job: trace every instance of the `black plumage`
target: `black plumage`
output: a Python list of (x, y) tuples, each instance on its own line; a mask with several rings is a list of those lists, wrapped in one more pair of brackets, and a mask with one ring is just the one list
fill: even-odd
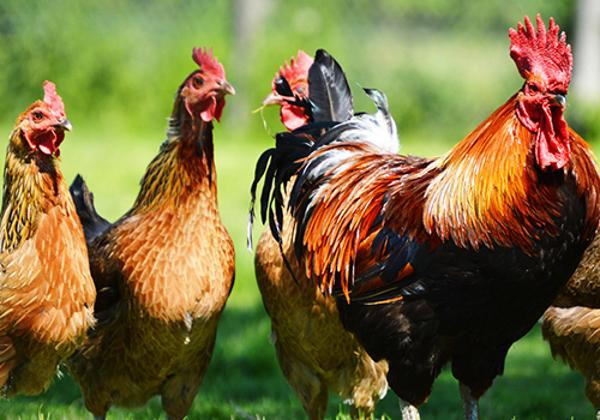
[(88, 244), (95, 238), (111, 226), (111, 223), (99, 215), (95, 209), (93, 193), (89, 189), (82, 176), (77, 174), (69, 189), (71, 195), (75, 204), (76, 210), (83, 227), (85, 237)]

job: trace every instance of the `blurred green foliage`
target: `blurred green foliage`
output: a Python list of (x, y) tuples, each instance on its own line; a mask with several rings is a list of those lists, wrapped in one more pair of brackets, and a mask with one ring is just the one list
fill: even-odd
[[(260, 129), (257, 119), (248, 118), (250, 110), (258, 105), (268, 89), (270, 80), (281, 63), (301, 48), (311, 53), (322, 46), (335, 55), (347, 71), (352, 84), (378, 87), (388, 94), (402, 133), (441, 136), (452, 143), (519, 87), (521, 82), (508, 55), (507, 27), (515, 25), (526, 14), (542, 13), (544, 17), (554, 16), (565, 29), (571, 27), (574, 0), (540, 0), (468, 2), (457, 0), (375, 0), (331, 1), (313, 0), (282, 2), (271, 0), (258, 1), (110, 0), (99, 2), (60, 0), (3, 0), (0, 4), (0, 119), (12, 120), (34, 98), (39, 97), (43, 79), (53, 79), (64, 98), (74, 124), (106, 125), (133, 130), (162, 128), (170, 107), (169, 100), (180, 82), (195, 67), (189, 56), (193, 45), (212, 46), (242, 98), (232, 100), (237, 129), (241, 131)], [(262, 17), (248, 31), (240, 30), (241, 15), (254, 7), (261, 8), (257, 15)], [(366, 106), (367, 102), (358, 97), (357, 102)]]

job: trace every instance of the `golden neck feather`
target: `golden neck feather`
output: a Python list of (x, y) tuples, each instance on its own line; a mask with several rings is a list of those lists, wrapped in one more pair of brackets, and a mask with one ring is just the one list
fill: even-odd
[(36, 230), (40, 214), (45, 213), (54, 206), (63, 204), (68, 198), (68, 192), (58, 165), (58, 158), (52, 156), (48, 157), (26, 152), (19, 146), (20, 142), (14, 138), (20, 136), (19, 130), (14, 130), (7, 150), (4, 173), (4, 183), (0, 227), (0, 252), (10, 251), (17, 248), (34, 234)]

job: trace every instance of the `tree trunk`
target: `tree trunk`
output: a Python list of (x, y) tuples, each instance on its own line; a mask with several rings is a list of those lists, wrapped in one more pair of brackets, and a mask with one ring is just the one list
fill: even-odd
[(578, 0), (577, 5), (575, 29), (574, 52), (574, 72), (573, 89), (577, 98), (584, 102), (594, 105), (600, 103), (600, 0)]
[[(236, 73), (237, 78), (236, 84), (240, 87), (236, 89), (236, 96), (235, 101), (231, 101), (232, 105), (237, 104), (232, 110), (234, 117), (240, 126), (247, 125), (251, 107), (249, 99), (246, 93), (250, 87), (252, 64), (255, 54), (255, 46), (264, 20), (268, 14), (271, 4), (271, 0), (233, 0), (231, 3), (233, 10), (234, 35), (233, 44), (233, 68), (239, 69)], [(263, 88), (267, 91), (269, 87), (268, 85)]]

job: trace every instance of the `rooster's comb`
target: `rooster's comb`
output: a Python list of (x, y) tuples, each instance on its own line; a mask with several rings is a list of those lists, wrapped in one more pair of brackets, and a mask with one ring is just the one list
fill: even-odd
[(308, 71), (314, 60), (308, 54), (299, 49), (296, 58), (292, 57), (289, 63), (286, 62), (281, 66), (279, 71), (274, 78), (272, 87), (274, 92), (276, 87), (275, 82), (281, 77), (286, 78), (293, 92), (299, 83), (304, 83), (308, 88)]
[(43, 101), (50, 105), (50, 106), (55, 113), (63, 116), (65, 115), (64, 104), (61, 97), (57, 93), (55, 84), (47, 80), (43, 83), (44, 92), (44, 96)]
[(562, 90), (567, 91), (570, 80), (572, 67), (572, 58), (571, 47), (566, 42), (566, 36), (564, 32), (559, 34), (560, 28), (551, 17), (549, 21), (548, 31), (541, 16), (536, 14), (537, 32), (528, 16), (524, 18), (524, 26), (519, 21), (517, 29), (509, 28), (510, 48), (510, 54), (515, 62), (522, 77), (527, 80), (541, 80), (549, 90)]
[(221, 78), (225, 78), (225, 73), (224, 68), (213, 55), (212, 49), (202, 48), (194, 48), (192, 56), (194, 60), (203, 71), (210, 73), (216, 76)]

